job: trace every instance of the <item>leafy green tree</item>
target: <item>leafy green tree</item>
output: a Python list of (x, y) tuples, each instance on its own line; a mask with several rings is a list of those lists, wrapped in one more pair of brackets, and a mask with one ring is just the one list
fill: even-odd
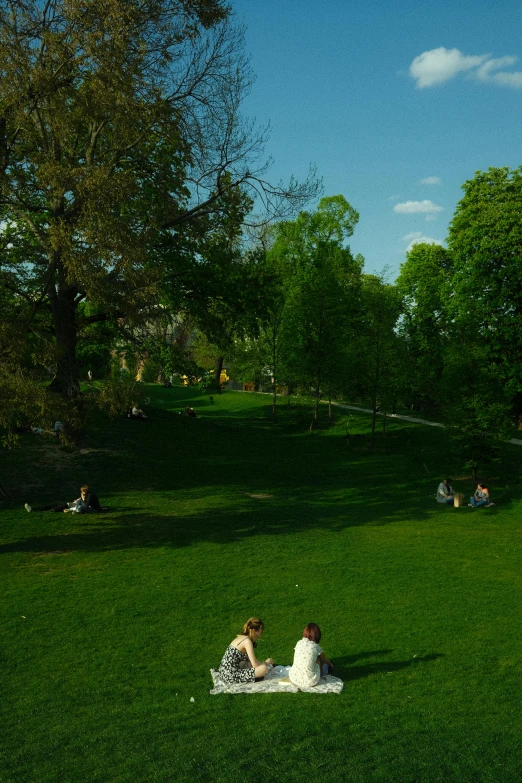
[(346, 350), (350, 340), (350, 330), (358, 310), (358, 288), (361, 270), (359, 261), (354, 258), (345, 243), (352, 234), (359, 215), (342, 195), (322, 198), (315, 213), (302, 212), (294, 222), (283, 223), (278, 226), (272, 254), (281, 268), (285, 286), (285, 301), (281, 331), (281, 344), (284, 368), (287, 375), (296, 379), (315, 400), (314, 408), (313, 427), (317, 426), (320, 401), (325, 389), (335, 383), (339, 376), (339, 368), (346, 364)]
[(452, 343), (446, 354), (444, 372), (441, 382), (440, 396), (442, 401), (446, 423), (455, 455), (463, 461), (464, 466), (472, 470), (473, 479), (477, 480), (479, 471), (499, 458), (503, 441), (509, 438), (512, 428), (510, 417), (511, 402), (501, 368), (490, 361), (484, 348), (470, 336), (461, 335), (460, 341)]
[(448, 245), (453, 259), (454, 271), (452, 282), (452, 295), (448, 303), (456, 335), (474, 335), (482, 353), (504, 380), (509, 393), (517, 408), (518, 426), (522, 427), (522, 283), (522, 167), (512, 170), (506, 167), (476, 173), (474, 178), (463, 184), (464, 195), (457, 207), (449, 231)]
[(402, 299), (402, 311), (398, 331), (405, 341), (407, 352), (407, 363), (405, 369), (405, 386), (407, 390), (407, 401), (418, 409), (431, 410), (437, 406), (446, 353), (449, 341), (447, 303), (451, 295), (451, 282), (453, 267), (449, 252), (436, 244), (416, 244), (408, 254), (396, 282), (398, 292)]
[[(162, 299), (164, 244), (178, 244), (178, 261), (185, 251), (183, 238), (188, 225), (224, 212), (233, 223), (236, 218), (229, 197), (251, 183), (274, 211), (291, 209), (316, 188), (315, 177), (287, 189), (267, 187), (262, 169), (256, 167), (266, 136), (241, 120), (238, 107), (253, 78), (244, 57), (242, 31), (229, 23), (230, 9), (222, 0), (89, 0), (24, 0), (20, 2), (0, 1), (0, 219), (5, 230), (1, 282), (20, 299), (20, 327), (28, 332), (41, 322), (54, 344), (56, 372), (52, 387), (72, 402), (79, 396), (78, 337), (83, 327), (106, 320), (118, 323), (143, 321), (143, 310)], [(80, 314), (79, 305), (87, 300), (96, 310), (90, 314)]]
[(358, 355), (356, 363), (361, 391), (370, 397), (372, 409), (372, 426), (370, 449), (374, 448), (377, 414), (382, 407), (385, 413), (395, 402), (402, 384), (402, 377), (404, 342), (397, 333), (396, 328), (401, 310), (401, 298), (397, 287), (386, 283), (382, 277), (373, 275), (363, 275), (361, 292), (362, 306), (362, 314), (357, 335), (357, 347)]

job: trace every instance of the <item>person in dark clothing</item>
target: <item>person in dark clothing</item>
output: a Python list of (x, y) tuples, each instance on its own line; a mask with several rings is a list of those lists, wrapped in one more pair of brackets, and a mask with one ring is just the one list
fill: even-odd
[(70, 503), (63, 503), (65, 502), (47, 504), (42, 506), (34, 507), (26, 503), (24, 507), (28, 512), (35, 511), (67, 512), (86, 513), (98, 513), (102, 511), (99, 499), (95, 493), (90, 491), (88, 485), (83, 485), (80, 490), (80, 497)]

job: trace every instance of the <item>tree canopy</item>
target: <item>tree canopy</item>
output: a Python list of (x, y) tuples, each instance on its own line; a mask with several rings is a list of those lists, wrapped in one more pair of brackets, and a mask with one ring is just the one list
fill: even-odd
[(3, 228), (1, 283), (14, 296), (12, 315), (26, 332), (39, 332), (45, 345), (53, 344), (54, 357), (39, 355), (40, 364), (57, 368), (52, 386), (66, 398), (73, 399), (79, 395), (77, 344), (83, 329), (101, 321), (130, 322), (150, 318), (168, 283), (184, 293), (194, 284), (205, 282), (196, 263), (216, 256), (245, 219), (256, 193), (279, 216), (301, 204), (319, 185), (313, 176), (303, 183), (292, 182), (287, 188), (269, 186), (262, 157), (266, 133), (241, 119), (240, 103), (253, 78), (243, 51), (243, 31), (232, 23), (229, 6), (220, 0), (76, 0), (26, 0), (17, 3), (2, 1), (0, 7), (0, 216)]

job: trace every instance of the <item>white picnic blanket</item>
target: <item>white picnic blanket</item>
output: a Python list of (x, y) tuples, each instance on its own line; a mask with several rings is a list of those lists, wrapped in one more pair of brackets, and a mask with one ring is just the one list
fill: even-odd
[(230, 694), (243, 693), (264, 693), (283, 692), (296, 693), (300, 691), (310, 693), (322, 694), (327, 693), (340, 693), (345, 685), (341, 680), (331, 675), (323, 676), (317, 686), (305, 688), (300, 688), (291, 683), (287, 675), (291, 665), (286, 666), (278, 665), (261, 682), (229, 684), (223, 681), (217, 669), (210, 670), (214, 685), (209, 694), (214, 695), (224, 693)]

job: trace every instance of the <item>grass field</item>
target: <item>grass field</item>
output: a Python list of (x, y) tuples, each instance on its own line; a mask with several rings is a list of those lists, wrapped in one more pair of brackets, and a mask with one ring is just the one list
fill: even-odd
[[(432, 499), (440, 477), (450, 472), (456, 488), (470, 495), (472, 482), (449, 458), (444, 430), (389, 420), (387, 442), (368, 455), (369, 416), (352, 412), (311, 436), (308, 431), (311, 410), (302, 405), (282, 406), (277, 425), (270, 423), (269, 397), (231, 392), (210, 399), (190, 389), (150, 387), (152, 423), (98, 420), (91, 425), (89, 452), (76, 455), (43, 438), (26, 435), (19, 450), (1, 453), (1, 481), (13, 490), (14, 502), (0, 504), (1, 672), (0, 780), (4, 783), (133, 783), (256, 781), (461, 782), (519, 783), (522, 777), (522, 650), (521, 449), (507, 444), (503, 462), (490, 468), (487, 476), (495, 508), (474, 510), (440, 507)], [(341, 695), (293, 694), (210, 696), (209, 668), (218, 665), (226, 646), (250, 615), (260, 615), (267, 625), (257, 653), (288, 664), (305, 623), (315, 621), (323, 628), (322, 644), (346, 685)], [(22, 503), (73, 499), (86, 480), (112, 509), (105, 515), (26, 514)], [(176, 415), (188, 403), (199, 412), (196, 420)]]

